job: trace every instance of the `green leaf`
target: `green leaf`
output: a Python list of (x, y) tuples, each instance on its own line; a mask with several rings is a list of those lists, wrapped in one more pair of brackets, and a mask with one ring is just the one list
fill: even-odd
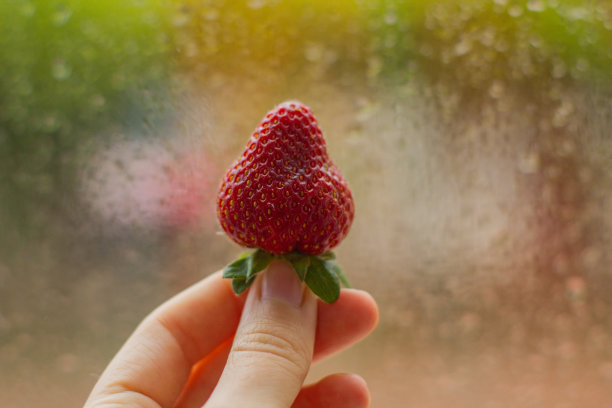
[(307, 274), (308, 269), (310, 265), (310, 257), (306, 256), (300, 256), (302, 257), (297, 257), (293, 260), (290, 261), (293, 267), (293, 268), (298, 275), (301, 281), (305, 281), (304, 280)]
[(326, 303), (333, 303), (339, 297), (340, 291), (340, 283), (337, 275), (333, 268), (327, 266), (326, 262), (316, 257), (310, 257), (310, 266), (306, 275), (305, 281), (309, 288)]
[(259, 272), (266, 268), (271, 262), (274, 258), (274, 255), (260, 249), (257, 249), (250, 257), (250, 267), (248, 268), (247, 279), (249, 279), (253, 277)]
[(223, 272), (223, 277), (232, 279), (235, 278), (239, 278), (246, 279), (248, 273), (249, 265), (249, 257), (245, 258), (241, 258), (235, 261), (226, 267)]
[(240, 294), (246, 290), (254, 281), (255, 277), (251, 277), (253, 278), (247, 279), (240, 277), (233, 278), (232, 282), (232, 286), (234, 291), (236, 294)]
[(317, 256), (323, 260), (332, 260), (336, 259), (336, 258), (335, 254), (331, 251), (329, 251)]
[(330, 261), (325, 261), (324, 263), (326, 264), (326, 268), (331, 269), (332, 269), (342, 283), (346, 288), (351, 288), (351, 286), (346, 276), (343, 272), (341, 268), (334, 262)]

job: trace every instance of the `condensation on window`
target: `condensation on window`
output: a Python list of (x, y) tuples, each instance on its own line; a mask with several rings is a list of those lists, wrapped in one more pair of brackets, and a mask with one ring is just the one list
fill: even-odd
[(331, 155), (350, 184), (356, 201), (356, 218), (348, 238), (336, 249), (338, 260), (356, 288), (368, 289), (380, 304), (381, 318), (378, 330), (355, 347), (312, 368), (312, 381), (332, 370), (359, 372), (370, 384), (374, 407), (604, 407), (612, 402), (612, 276), (611, 272), (612, 212), (612, 7), (608, 1), (547, 0), (397, 1), (248, 0), (242, 1), (146, 0), (83, 2), (76, 0), (8, 0), (0, 3), (0, 394), (9, 407), (81, 405), (101, 371), (139, 321), (160, 302), (221, 267), (242, 251), (222, 234), (216, 220), (215, 197), (223, 171), (232, 162), (265, 112), (285, 99), (298, 99), (310, 106), (320, 122)]

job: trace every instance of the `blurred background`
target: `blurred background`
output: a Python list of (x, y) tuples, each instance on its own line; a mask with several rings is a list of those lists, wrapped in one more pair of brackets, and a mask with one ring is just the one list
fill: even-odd
[(612, 405), (612, 42), (612, 4), (607, 0), (369, 0), (245, 0), (227, 1), (186, 0), (5, 0), (0, 3), (0, 394), (5, 408), (81, 406), (100, 373), (139, 321), (160, 302), (230, 262), (241, 250), (220, 233), (213, 206), (218, 182), (266, 111), (285, 99), (298, 99), (312, 107), (326, 136), (329, 152), (352, 187), (357, 209), (352, 231), (335, 253), (354, 286), (369, 290), (379, 302), (382, 318), (376, 331), (357, 346), (313, 367), (311, 381), (333, 371), (358, 371), (370, 384), (374, 407), (600, 407)]

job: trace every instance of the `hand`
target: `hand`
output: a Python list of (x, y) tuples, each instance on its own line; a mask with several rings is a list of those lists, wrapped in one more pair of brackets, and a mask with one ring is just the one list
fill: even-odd
[(333, 374), (312, 385), (302, 386), (312, 360), (320, 360), (352, 344), (366, 335), (375, 327), (378, 317), (377, 307), (373, 299), (363, 291), (344, 289), (336, 302), (330, 305), (319, 301), (299, 280), (289, 264), (284, 261), (275, 261), (256, 280), (246, 295), (234, 296), (230, 282), (217, 273), (196, 284), (160, 306), (143, 321), (105, 370), (85, 404), (85, 408), (120, 407), (202, 407), (210, 408), (233, 407), (264, 407), (268, 408), (311, 407), (357, 408), (369, 406), (369, 393), (363, 380), (354, 374)]

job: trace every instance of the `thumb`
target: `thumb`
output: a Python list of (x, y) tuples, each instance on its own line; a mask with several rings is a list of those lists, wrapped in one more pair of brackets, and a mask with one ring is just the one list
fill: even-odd
[(281, 260), (274, 260), (265, 272), (258, 277), (249, 293), (226, 365), (218, 384), (205, 407), (212, 408), (244, 406), (254, 407), (289, 408), (301, 388), (311, 363), (316, 325), (317, 303), (310, 291), (305, 291), (304, 286), (289, 263)]

